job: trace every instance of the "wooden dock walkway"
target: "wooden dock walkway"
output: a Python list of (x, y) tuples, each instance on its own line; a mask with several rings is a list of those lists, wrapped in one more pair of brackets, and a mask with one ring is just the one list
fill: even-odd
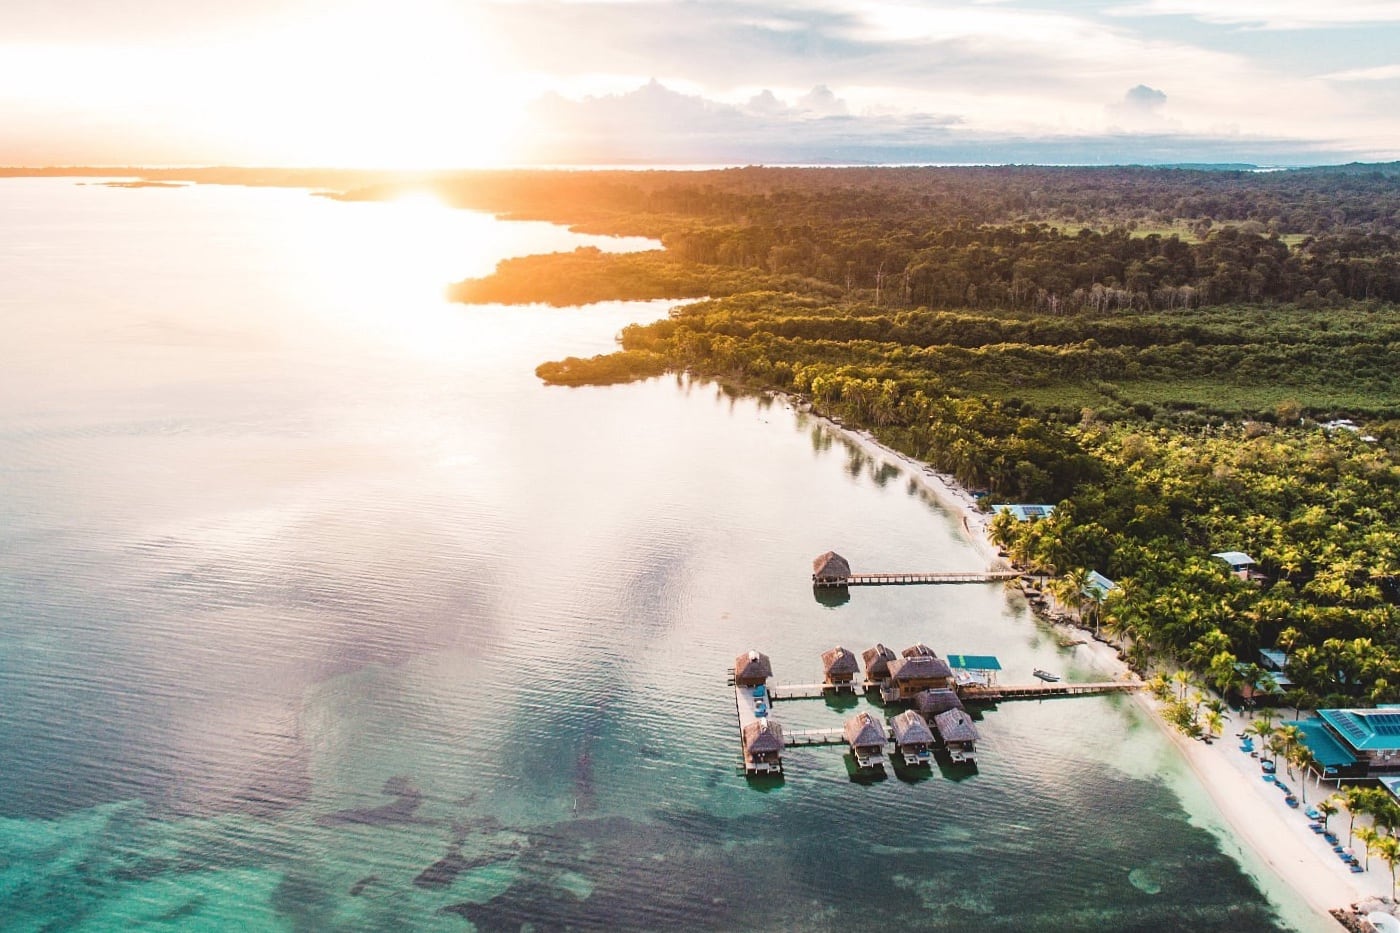
[(826, 729), (784, 730), (784, 745), (788, 747), (809, 746), (837, 745), (845, 743), (844, 732), (842, 728)]
[(813, 699), (841, 695), (860, 696), (864, 694), (870, 685), (864, 682), (836, 685), (824, 683), (789, 684), (775, 683), (770, 685), (768, 689), (770, 699), (774, 702), (797, 699)]
[(812, 580), (814, 588), (835, 588), (856, 586), (943, 584), (960, 584), (1002, 582), (1020, 578), (1021, 572), (1012, 570), (1001, 571), (961, 572), (893, 573), (851, 574), (845, 577)]
[(1129, 681), (1111, 681), (1107, 682), (1069, 683), (1062, 682), (1012, 685), (994, 685), (986, 687), (965, 687), (959, 691), (962, 698), (967, 701), (995, 702), (1020, 699), (1036, 699), (1116, 693), (1130, 693), (1143, 689), (1144, 683)]

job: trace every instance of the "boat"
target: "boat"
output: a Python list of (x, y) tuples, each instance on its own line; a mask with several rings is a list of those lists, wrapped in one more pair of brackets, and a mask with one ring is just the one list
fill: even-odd
[(1033, 675), (1043, 681), (1052, 682), (1057, 682), (1061, 680), (1061, 676), (1050, 672), (1037, 668), (1033, 670)]

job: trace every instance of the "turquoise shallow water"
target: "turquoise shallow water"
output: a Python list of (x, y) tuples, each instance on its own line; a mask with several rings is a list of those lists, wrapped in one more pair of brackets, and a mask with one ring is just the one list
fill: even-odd
[[(740, 398), (674, 377), (610, 389), (548, 390), (531, 375), (540, 359), (605, 351), (622, 323), (665, 314), (665, 304), (513, 309), (448, 306), (440, 288), (505, 256), (584, 243), (643, 248), (419, 204), (340, 204), (298, 192), (227, 188), (116, 190), (47, 180), (2, 182), (0, 382), (0, 925), (5, 929), (333, 930), (614, 928), (829, 929), (890, 922), (927, 929), (1267, 930), (1307, 921), (1267, 899), (1181, 801), (1181, 766), (1155, 729), (1119, 698), (1008, 704), (983, 712), (979, 770), (854, 781), (838, 749), (791, 751), (783, 782), (749, 782), (739, 775), (729, 664), (750, 646), (771, 654), (780, 680), (814, 680), (822, 649), (925, 641), (942, 652), (996, 653), (1012, 678), (1040, 665), (1087, 677), (1091, 672), (996, 585), (857, 590), (840, 606), (818, 603), (807, 581), (811, 557), (832, 546), (866, 569), (976, 569), (980, 562), (953, 523), (893, 468), (867, 459), (782, 402)], [(839, 725), (849, 706), (804, 700), (777, 710), (791, 727)]]

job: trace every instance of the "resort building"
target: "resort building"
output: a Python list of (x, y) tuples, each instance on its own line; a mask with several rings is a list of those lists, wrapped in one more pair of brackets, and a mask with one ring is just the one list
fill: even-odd
[(889, 685), (882, 689), (882, 696), (886, 701), (911, 700), (921, 691), (930, 689), (951, 688), (956, 684), (953, 673), (947, 662), (935, 656), (917, 655), (911, 656), (907, 656), (888, 662)]
[(847, 719), (842, 732), (858, 764), (863, 768), (883, 766), (885, 759), (884, 754), (888, 737), (883, 723), (868, 712), (861, 712)]
[(853, 680), (859, 672), (859, 666), (855, 654), (840, 645), (823, 653), (822, 658), (825, 683), (841, 689), (854, 689)]
[(946, 659), (954, 675), (957, 687), (970, 686), (988, 687), (996, 683), (996, 675), (1002, 668), (996, 656), (951, 654)]
[(918, 657), (937, 657), (937, 654), (930, 647), (923, 643), (918, 643), (905, 649), (901, 652), (901, 656), (905, 658)]
[(934, 722), (938, 735), (944, 744), (954, 762), (975, 762), (975, 745), (980, 737), (970, 716), (964, 709), (953, 709), (937, 715)]
[(746, 724), (742, 729), (745, 770), (749, 773), (776, 773), (782, 771), (781, 754), (784, 747), (782, 726), (774, 720), (763, 718)]
[(736, 686), (742, 686), (753, 687), (766, 685), (767, 680), (772, 676), (771, 662), (767, 656), (755, 650), (751, 650), (737, 656), (734, 668), (734, 681)]
[(931, 748), (935, 740), (932, 732), (920, 714), (912, 710), (908, 710), (897, 715), (891, 719), (890, 725), (897, 751), (906, 765), (925, 765), (931, 763)]
[(1016, 520), (1021, 522), (1048, 517), (1053, 513), (1055, 506), (1050, 504), (995, 504), (990, 506), (991, 510), (995, 513), (1000, 512), (1010, 512)]
[(814, 559), (812, 579), (814, 584), (835, 585), (844, 584), (849, 578), (851, 574), (851, 568), (847, 560), (831, 550)]
[(1088, 581), (1082, 589), (1083, 595), (1089, 598), (1101, 600), (1107, 597), (1110, 592), (1117, 588), (1116, 583), (1096, 571), (1090, 571), (1088, 575)]
[(964, 705), (955, 691), (950, 689), (931, 689), (919, 692), (914, 699), (914, 707), (927, 723), (932, 725), (939, 714), (952, 710), (964, 710)]
[(1296, 725), (1302, 730), (1305, 744), (1322, 770), (1324, 778), (1363, 777), (1400, 772), (1400, 706), (1390, 705), (1372, 709), (1318, 709), (1316, 719), (1298, 721)]
[(1241, 579), (1248, 580), (1250, 576), (1250, 568), (1254, 566), (1256, 562), (1250, 555), (1237, 551), (1225, 551), (1211, 554), (1211, 556), (1225, 562), (1233, 574)]
[(888, 663), (897, 657), (893, 651), (878, 642), (876, 646), (863, 652), (863, 658), (867, 681), (880, 686), (886, 686), (889, 678)]

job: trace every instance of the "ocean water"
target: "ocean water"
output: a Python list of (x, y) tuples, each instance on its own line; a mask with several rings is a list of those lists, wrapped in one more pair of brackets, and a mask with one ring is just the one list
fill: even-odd
[[(781, 681), (816, 680), (822, 649), (927, 642), (940, 652), (995, 653), (1013, 681), (1040, 665), (1080, 679), (1095, 674), (1000, 585), (856, 589), (845, 602), (818, 602), (809, 584), (810, 558), (832, 547), (866, 570), (980, 569), (952, 518), (920, 494), (897, 467), (869, 459), (782, 401), (731, 396), (715, 386), (671, 377), (601, 390), (545, 388), (532, 374), (540, 360), (607, 351), (622, 324), (664, 316), (667, 303), (611, 303), (568, 309), (465, 307), (443, 301), (443, 286), (510, 256), (591, 244), (618, 250), (650, 246), (446, 209), (428, 200), (343, 204), (298, 191), (211, 187), (128, 190), (47, 179), (0, 181), (0, 763), (0, 930), (263, 930), (842, 929), (893, 924), (928, 930), (1264, 930), (1313, 927), (1315, 919), (1238, 855), (1167, 741), (1122, 697), (1004, 705), (981, 712), (978, 768), (862, 779), (837, 747), (789, 751), (782, 781), (743, 778), (727, 670), (742, 649), (768, 652)], [(835, 726), (866, 701), (782, 703), (774, 713), (789, 727)]]

